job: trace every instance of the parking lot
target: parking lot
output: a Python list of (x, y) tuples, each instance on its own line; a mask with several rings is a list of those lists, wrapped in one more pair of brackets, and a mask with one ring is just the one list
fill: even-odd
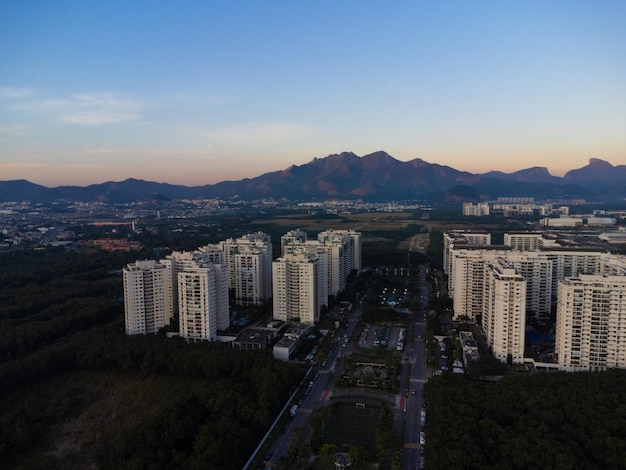
[(359, 343), (361, 347), (366, 348), (396, 349), (399, 342), (404, 343), (404, 328), (394, 326), (378, 325), (366, 324), (359, 339)]

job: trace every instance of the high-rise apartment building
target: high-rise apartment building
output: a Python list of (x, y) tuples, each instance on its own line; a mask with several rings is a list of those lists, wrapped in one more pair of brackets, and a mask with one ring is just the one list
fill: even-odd
[(178, 314), (179, 318), (180, 336), (189, 340), (215, 340), (218, 330), (227, 328), (229, 324), (227, 280), (227, 271), (224, 265), (209, 264), (201, 265), (196, 267), (188, 268), (178, 273), (178, 283), (179, 309)]
[(318, 302), (320, 308), (325, 305), (328, 305), (328, 301), (330, 285), (329, 279), (331, 262), (331, 250), (326, 246), (317, 240), (305, 240), (303, 241), (297, 240), (283, 245), (283, 250), (282, 257), (294, 255), (299, 255), (307, 257), (313, 257), (317, 259), (318, 269), (317, 267), (318, 284), (317, 282)]
[(308, 238), (307, 233), (299, 229), (295, 229), (288, 232), (281, 237), (281, 257), (288, 253), (293, 252), (294, 247), (300, 246), (306, 243)]
[(552, 303), (554, 299), (551, 280), (553, 276), (553, 263), (539, 252), (519, 252), (513, 251), (507, 253), (505, 258), (510, 265), (514, 268), (516, 273), (522, 276), (526, 281), (526, 318), (534, 320), (538, 322), (546, 322), (550, 317)]
[(234, 292), (234, 303), (241, 305), (259, 305), (270, 299), (272, 292), (272, 246), (270, 236), (261, 232), (247, 234), (237, 239), (230, 238), (218, 244), (222, 249), (225, 263), (228, 269), (229, 289)]
[[(564, 370), (601, 370), (613, 367), (626, 367), (626, 327), (626, 280), (626, 257), (608, 253), (594, 247), (569, 247), (551, 237), (534, 233), (511, 233), (504, 236), (506, 246), (471, 246), (463, 241), (449, 244), (449, 292), (453, 300), (455, 318), (466, 317), (476, 319), (481, 314), (483, 331), (496, 356), (503, 361), (509, 358), (518, 363), (523, 358), (525, 324), (531, 319), (539, 322), (548, 320), (552, 306), (557, 305), (557, 353), (560, 367)], [(453, 236), (447, 239), (452, 242), (459, 237)]]
[(192, 252), (174, 252), (161, 261), (139, 261), (132, 265), (128, 265), (124, 270), (124, 283), (127, 329), (127, 334), (155, 333), (162, 327), (168, 324), (173, 317), (178, 319), (180, 336), (189, 339), (214, 340), (218, 330), (226, 330), (230, 324), (227, 269), (224, 265), (212, 262), (221, 259), (213, 253), (196, 251)]
[(317, 256), (304, 254), (287, 254), (273, 262), (273, 318), (277, 320), (298, 322), (312, 325), (318, 322), (321, 308), (318, 291), (320, 279), (319, 272), (320, 265)]
[(450, 254), (451, 265), (448, 284), (448, 294), (453, 299), (454, 319), (465, 317), (475, 320), (477, 316), (482, 314), (483, 310), (484, 268), (486, 262), (495, 260), (499, 257), (506, 257), (510, 251), (508, 247), (489, 245), (491, 246), (461, 244), (452, 246)]
[(463, 216), (488, 216), (490, 212), (488, 203), (478, 203), (475, 205), (470, 202), (463, 202)]
[[(545, 248), (539, 251), (516, 251), (510, 246), (487, 246), (456, 244), (451, 246), (450, 257), (451, 270), (448, 279), (448, 292), (453, 301), (455, 319), (463, 316), (474, 318), (482, 312), (482, 302), (483, 264), (500, 257), (514, 263), (516, 271), (527, 280), (527, 313), (535, 320), (546, 321), (549, 317), (552, 303), (556, 300), (558, 282), (566, 277), (582, 274), (594, 274), (602, 272), (603, 260), (613, 256), (594, 248)], [(607, 261), (606, 266), (617, 266), (616, 261), (612, 264)]]
[(586, 248), (549, 248), (542, 251), (545, 256), (553, 262), (552, 292), (557, 293), (558, 289), (558, 283), (562, 280), (568, 277), (575, 277), (581, 274), (596, 274), (600, 272), (602, 258), (608, 255), (602, 249), (585, 247)]
[(125, 316), (125, 329), (127, 335), (146, 334), (154, 334), (161, 328), (168, 324), (172, 316), (170, 295), (171, 291), (168, 285), (167, 267), (153, 260), (137, 261), (124, 267), (123, 272)]
[(558, 295), (556, 333), (556, 352), (560, 369), (567, 371), (598, 371), (610, 368), (626, 368), (626, 276), (583, 275), (577, 277), (567, 278), (559, 282)]
[(483, 231), (463, 231), (459, 230), (444, 233), (443, 238), (444, 249), (443, 250), (443, 268), (445, 273), (449, 275), (452, 271), (450, 251), (452, 250), (454, 245), (478, 245), (482, 246), (491, 245), (491, 234)]
[(449, 277), (449, 294), (453, 299), (454, 318), (459, 318), (463, 316), (475, 319), (483, 313), (483, 288), (485, 280), (484, 275), (485, 264), (500, 259), (507, 261), (514, 268), (516, 273), (524, 277), (527, 283), (526, 296), (526, 308), (528, 317), (542, 322), (549, 318), (553, 301), (552, 280), (552, 261), (548, 259), (541, 252), (521, 252), (513, 251), (508, 247), (491, 245), (491, 247), (471, 246), (461, 249), (452, 249), (452, 271)]
[(626, 276), (626, 258), (622, 255), (606, 254), (602, 256), (600, 263), (600, 269), (599, 274), (603, 275), (612, 276)]
[(526, 281), (521, 275), (517, 274), (514, 265), (501, 257), (494, 261), (485, 263), (484, 272), (484, 284), (482, 326), (487, 342), (492, 349), (494, 356), (503, 362), (510, 360), (513, 363), (523, 363), (525, 340), (526, 296)]
[(503, 245), (510, 246), (513, 250), (522, 251), (538, 251), (543, 247), (544, 234), (540, 232), (510, 232), (504, 234), (504, 238)]
[(328, 254), (328, 285), (329, 295), (335, 295), (346, 287), (348, 277), (351, 271), (355, 270), (358, 274), (361, 270), (361, 233), (353, 230), (328, 230), (319, 233), (317, 239), (322, 246), (324, 246)]
[(208, 244), (197, 249), (196, 252), (201, 253), (204, 257), (205, 260), (213, 264), (225, 264), (224, 259), (224, 254), (222, 246), (215, 244)]

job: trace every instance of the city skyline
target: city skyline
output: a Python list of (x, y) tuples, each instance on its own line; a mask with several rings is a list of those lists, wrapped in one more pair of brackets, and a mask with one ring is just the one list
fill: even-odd
[(623, 56), (626, 38), (621, 22), (626, 10), (623, 2), (527, 2), (516, 4), (498, 2), (427, 4), (423, 2), (396, 2), (393, 6), (364, 2), (297, 2), (231, 3), (59, 2), (8, 3), (0, 7), (0, 49), (4, 67), (0, 83), (0, 180), (24, 179), (48, 186), (83, 185), (134, 178), (192, 186), (249, 178), (348, 150), (362, 156), (382, 149), (402, 162), (416, 158), (476, 173), (492, 170), (510, 172), (542, 165), (556, 176), (585, 165), (593, 157), (618, 165), (626, 163), (626, 63)]

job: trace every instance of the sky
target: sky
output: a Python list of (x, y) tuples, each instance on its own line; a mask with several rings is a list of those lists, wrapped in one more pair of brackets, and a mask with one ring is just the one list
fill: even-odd
[(186, 185), (200, 185), (253, 177), (348, 150), (360, 156), (383, 150), (402, 162), (416, 158), (476, 174), (492, 170), (511, 172), (541, 165), (557, 176), (586, 165), (591, 157), (626, 165), (626, 1), (529, 0), (521, 1), (370, 1), (366, 0), (204, 1), (29, 0), (0, 2), (0, 181), (23, 179), (47, 186), (84, 185), (132, 178)]

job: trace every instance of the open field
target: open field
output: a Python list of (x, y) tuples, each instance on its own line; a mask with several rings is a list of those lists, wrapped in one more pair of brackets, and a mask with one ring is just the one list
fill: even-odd
[[(305, 231), (316, 232), (323, 230), (330, 230), (353, 229), (359, 231), (376, 231), (380, 230), (389, 231), (405, 230), (409, 224), (420, 224), (420, 221), (416, 219), (413, 213), (405, 212), (392, 212), (388, 213), (380, 212), (366, 212), (360, 213), (341, 214), (339, 217), (330, 217), (325, 214), (291, 214), (279, 215), (271, 219), (272, 223), (281, 226), (285, 226), (287, 230), (297, 227)], [(261, 223), (265, 221), (257, 220), (253, 223)], [(421, 220), (421, 224), (426, 223)]]
[(326, 438), (326, 442), (330, 444), (335, 444), (340, 449), (344, 446), (354, 445), (363, 447), (365, 449), (374, 449), (376, 445), (377, 431), (381, 417), (381, 410), (378, 408), (360, 408), (353, 404), (344, 404), (342, 403), (337, 405), (337, 409), (333, 418), (333, 422)]

